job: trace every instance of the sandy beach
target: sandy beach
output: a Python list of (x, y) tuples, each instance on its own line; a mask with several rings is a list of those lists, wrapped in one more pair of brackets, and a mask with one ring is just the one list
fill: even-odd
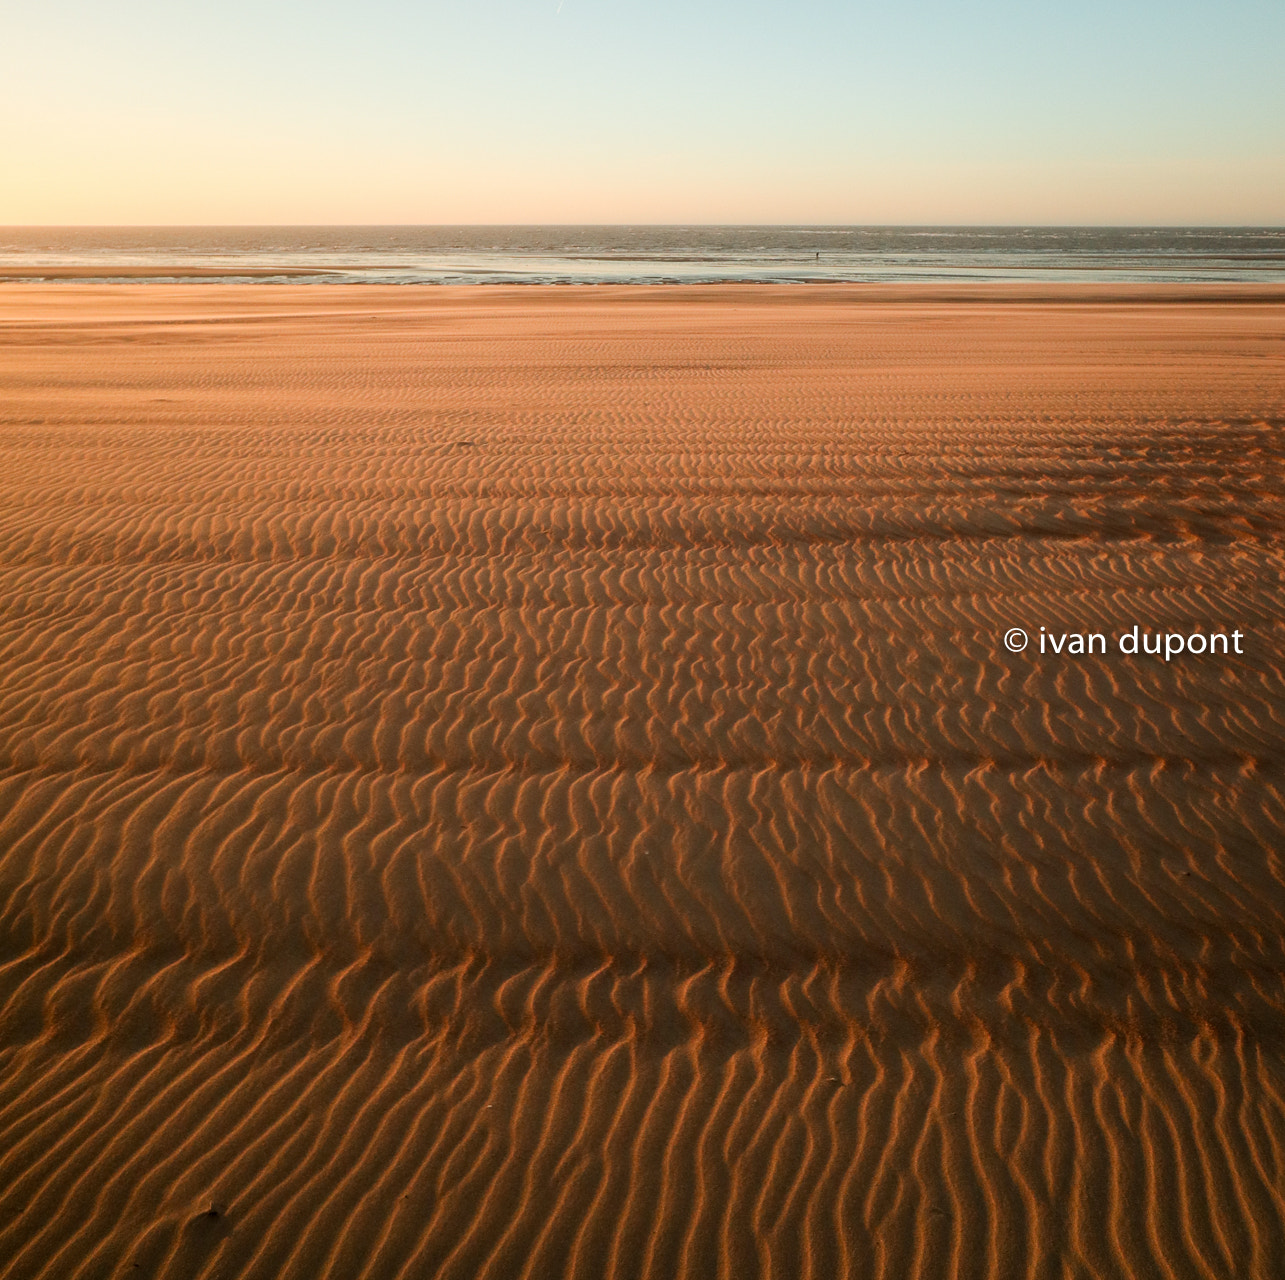
[[(748, 1280), (1276, 1278), (1285, 1259), (1285, 286), (489, 287), (65, 283), (0, 285), (0, 1278)], [(1121, 652), (1132, 629), (1183, 638), (1182, 653)]]

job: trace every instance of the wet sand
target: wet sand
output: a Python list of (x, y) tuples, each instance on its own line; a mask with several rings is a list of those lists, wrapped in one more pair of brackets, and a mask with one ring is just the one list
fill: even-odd
[[(1285, 625), (1285, 290), (1183, 287), (413, 288), (30, 284), (0, 289), (0, 1277), (599, 1277), (603, 1278), (1278, 1277), (1285, 1258)], [(1134, 625), (1178, 635), (1241, 631), (1241, 655), (1122, 656), (1115, 637)], [(1007, 629), (1106, 635), (1105, 656), (1006, 651)]]
[(327, 276), (358, 269), (341, 267), (327, 268), (251, 267), (230, 266), (202, 267), (158, 265), (134, 266), (113, 265), (100, 267), (78, 266), (19, 266), (0, 263), (0, 282), (29, 281), (113, 281), (127, 279), (162, 279), (169, 280), (214, 279), (231, 276), (242, 278), (278, 278)]

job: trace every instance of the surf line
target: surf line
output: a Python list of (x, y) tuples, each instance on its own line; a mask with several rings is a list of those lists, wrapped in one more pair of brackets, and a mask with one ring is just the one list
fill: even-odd
[[(1230, 636), (1224, 631), (1208, 634), (1196, 632), (1186, 636), (1177, 633), (1143, 632), (1136, 623), (1132, 629), (1121, 634), (1118, 641), (1119, 652), (1128, 655), (1146, 654), (1160, 656), (1167, 662), (1184, 651), (1194, 655), (1224, 653), (1244, 654), (1241, 641), (1245, 633), (1234, 629)], [(1040, 626), (1039, 653), (1079, 655), (1107, 652), (1106, 636), (1102, 633), (1060, 633), (1055, 635)]]

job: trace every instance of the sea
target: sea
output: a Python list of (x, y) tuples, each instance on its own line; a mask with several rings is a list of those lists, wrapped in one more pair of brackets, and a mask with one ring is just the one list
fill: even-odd
[(1285, 282), (1285, 227), (962, 227), (629, 225), (591, 226), (430, 226), (0, 227), (0, 278), (39, 279), (43, 267), (55, 278), (164, 280), (200, 270), (202, 279), (401, 284), (623, 284), (627, 283), (1013, 281)]

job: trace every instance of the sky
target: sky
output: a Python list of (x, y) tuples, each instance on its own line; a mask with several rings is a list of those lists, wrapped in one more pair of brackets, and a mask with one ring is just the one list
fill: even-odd
[(219, 0), (0, 0), (4, 69), (0, 76), (0, 224), (822, 223), (827, 224), (1285, 224), (1285, 4), (1280, 0), (1013, 0), (760, 3), (756, 0), (457, 0)]

